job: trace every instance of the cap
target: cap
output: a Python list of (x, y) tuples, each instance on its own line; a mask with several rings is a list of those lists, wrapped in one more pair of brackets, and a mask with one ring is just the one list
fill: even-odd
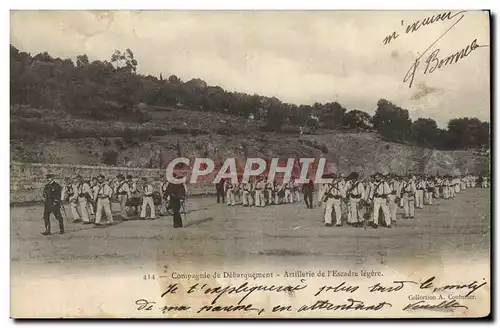
[(124, 177), (124, 175), (120, 173), (116, 175), (116, 178), (121, 179), (125, 178)]
[(132, 175), (127, 175), (127, 179), (131, 179), (130, 180), (133, 178)]
[(54, 178), (54, 174), (46, 174), (46, 179), (50, 179)]

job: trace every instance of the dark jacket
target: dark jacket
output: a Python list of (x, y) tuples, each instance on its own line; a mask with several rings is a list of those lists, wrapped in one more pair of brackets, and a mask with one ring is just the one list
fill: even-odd
[(51, 212), (60, 209), (61, 199), (62, 188), (57, 182), (53, 181), (52, 182), (45, 185), (43, 193), (43, 197), (45, 198), (45, 211), (47, 212)]
[(164, 192), (167, 194), (174, 197), (185, 198), (186, 194), (185, 191), (185, 185), (182, 183), (175, 183), (171, 182), (167, 187), (166, 191)]

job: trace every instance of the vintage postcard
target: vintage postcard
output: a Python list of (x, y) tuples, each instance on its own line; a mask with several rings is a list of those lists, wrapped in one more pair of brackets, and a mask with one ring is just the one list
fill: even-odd
[(451, 10), (427, 11), (10, 11), (10, 200), (11, 318), (480, 318), (491, 313), (490, 12)]

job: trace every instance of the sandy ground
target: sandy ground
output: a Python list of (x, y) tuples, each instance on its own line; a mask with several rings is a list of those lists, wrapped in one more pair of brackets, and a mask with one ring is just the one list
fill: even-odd
[[(187, 203), (187, 218), (184, 229), (172, 229), (172, 216), (165, 216), (153, 221), (137, 221), (118, 222), (113, 226), (102, 228), (68, 222), (65, 235), (43, 236), (42, 209), (40, 205), (11, 208), (11, 259), (13, 267), (20, 264), (49, 266), (55, 264), (61, 264), (73, 267), (86, 266), (90, 263), (109, 265), (148, 263), (161, 257), (193, 262), (200, 261), (227, 262), (272, 261), (276, 260), (310, 262), (326, 259), (330, 261), (344, 261), (360, 264), (370, 260), (434, 258), (445, 254), (453, 258), (469, 258), (489, 256), (490, 238), (490, 198), (489, 189), (476, 189), (463, 190), (455, 199), (440, 200), (417, 211), (415, 220), (401, 219), (403, 210), (399, 208), (397, 222), (392, 229), (382, 228), (376, 230), (344, 226), (327, 228), (322, 223), (322, 208), (306, 209), (302, 203), (257, 208), (231, 207), (216, 203), (214, 197), (191, 198)], [(58, 232), (57, 222), (52, 218), (52, 232)], [(118, 204), (113, 204), (113, 210), (118, 211)], [(68, 205), (66, 210), (71, 216)]]

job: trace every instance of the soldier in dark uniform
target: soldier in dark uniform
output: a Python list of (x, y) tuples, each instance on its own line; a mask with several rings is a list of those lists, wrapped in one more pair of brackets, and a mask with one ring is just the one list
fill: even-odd
[(60, 211), (61, 203), (61, 199), (62, 187), (58, 183), (54, 181), (54, 176), (51, 174), (47, 174), (46, 179), (47, 183), (44, 188), (43, 195), (45, 199), (43, 220), (45, 225), (45, 231), (41, 233), (44, 235), (51, 235), (50, 215), (51, 213), (55, 216), (59, 223), (60, 234), (64, 234), (64, 223), (63, 218)]
[[(173, 220), (174, 228), (179, 228), (183, 227), (182, 219), (180, 211), (181, 209), (181, 202), (185, 201), (186, 193), (186, 188), (184, 183), (180, 183), (171, 181), (168, 185), (166, 189), (166, 194), (168, 194), (170, 199), (169, 204), (169, 209), (172, 209), (173, 213)], [(175, 178), (179, 178), (179, 174), (175, 174)]]
[(217, 203), (221, 203), (221, 200), (224, 205), (225, 201), (225, 193), (224, 188), (226, 179), (222, 178), (216, 185)]
[(307, 208), (312, 209), (313, 207), (313, 200), (314, 184), (312, 180), (313, 179), (309, 179), (307, 183), (303, 184), (302, 189), (302, 191), (304, 195), (304, 200)]

